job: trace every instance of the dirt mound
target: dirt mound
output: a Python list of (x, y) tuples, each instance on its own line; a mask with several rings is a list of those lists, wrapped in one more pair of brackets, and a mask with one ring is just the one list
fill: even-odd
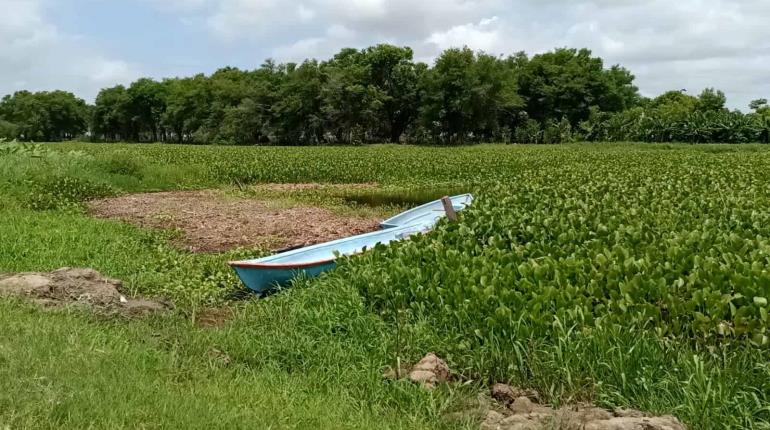
[(89, 203), (90, 211), (97, 217), (119, 219), (142, 227), (179, 230), (183, 233), (178, 245), (192, 252), (220, 252), (239, 247), (256, 247), (278, 249), (318, 243), (376, 230), (379, 224), (379, 219), (340, 216), (327, 209), (305, 206), (298, 206), (286, 208), (272, 206), (267, 202), (257, 200), (228, 197), (214, 191), (180, 191), (136, 194), (97, 200)]
[(511, 399), (509, 395), (523, 391), (496, 383), (492, 390), (492, 396), (506, 406), (504, 411), (489, 411), (481, 427), (482, 430), (539, 430), (543, 429), (564, 430), (686, 430), (685, 426), (675, 418), (670, 416), (653, 417), (639, 411), (620, 409), (612, 412), (588, 405), (568, 406), (559, 409), (555, 409), (535, 403), (530, 396), (523, 396)]
[(115, 311), (132, 315), (139, 315), (167, 310), (168, 306), (162, 303), (143, 299), (131, 300), (126, 299), (120, 292), (122, 285), (121, 281), (104, 277), (98, 272), (92, 269), (74, 268), (63, 268), (52, 272), (42, 273), (37, 272), (0, 275), (0, 296), (16, 296), (30, 299), (34, 302), (46, 306), (56, 306), (79, 305), (87, 306), (104, 311)]
[(395, 379), (407, 378), (412, 382), (419, 384), (423, 387), (429, 389), (433, 389), (438, 385), (447, 382), (451, 376), (451, 372), (446, 362), (433, 353), (429, 353), (418, 362), (418, 363), (411, 367), (403, 363), (399, 363), (399, 368), (388, 367), (383, 374), (383, 378), (397, 380)]
[(446, 362), (434, 354), (430, 352), (414, 366), (409, 374), (409, 379), (413, 382), (421, 384), (425, 387), (430, 389), (435, 388), (438, 384), (446, 382), (450, 377), (450, 370)]

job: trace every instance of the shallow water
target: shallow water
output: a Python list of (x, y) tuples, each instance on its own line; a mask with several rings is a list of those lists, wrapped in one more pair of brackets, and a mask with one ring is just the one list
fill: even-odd
[(414, 189), (367, 189), (348, 193), (343, 197), (346, 202), (374, 207), (385, 206), (398, 206), (413, 207), (448, 196), (452, 196), (462, 194), (469, 192), (468, 188), (452, 187), (444, 188)]

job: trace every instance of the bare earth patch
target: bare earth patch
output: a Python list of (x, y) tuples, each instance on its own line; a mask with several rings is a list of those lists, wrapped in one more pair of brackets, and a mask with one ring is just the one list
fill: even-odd
[(171, 307), (166, 303), (137, 298), (129, 299), (121, 294), (122, 282), (118, 280), (105, 277), (95, 270), (86, 268), (63, 268), (50, 272), (33, 272), (13, 274), (0, 274), (0, 297), (7, 296), (14, 296), (28, 299), (35, 303), (48, 307), (81, 306), (105, 313), (117, 313), (134, 316), (143, 315), (165, 311)]
[(209, 308), (203, 310), (196, 315), (195, 322), (198, 327), (203, 328), (219, 328), (223, 327), (235, 317), (234, 313), (232, 309), (224, 307), (220, 308)]
[[(494, 384), (490, 390), (490, 398), (483, 394), (478, 397), (478, 404), (450, 414), (446, 418), (461, 421), (483, 419), (480, 430), (668, 430), (687, 430), (686, 426), (673, 416), (656, 417), (636, 410), (626, 409), (618, 409), (610, 411), (587, 404), (581, 404), (564, 406), (558, 409), (539, 404), (540, 398), (539, 394), (533, 390), (524, 390), (504, 384)], [(446, 362), (433, 353), (429, 353), (410, 369), (399, 362), (399, 369), (388, 368), (383, 376), (388, 379), (408, 378), (412, 382), (420, 384), (427, 389), (433, 389), (439, 384), (452, 382), (452, 374)]]
[(327, 209), (309, 206), (275, 207), (264, 201), (230, 197), (211, 190), (198, 191), (179, 191), (135, 194), (97, 200), (88, 203), (91, 213), (97, 217), (119, 219), (145, 228), (176, 229), (183, 233), (178, 245), (193, 252), (220, 252), (239, 247), (258, 247), (276, 249), (319, 243), (344, 237), (376, 230), (380, 219), (341, 216)]
[(533, 430), (542, 429), (565, 430), (686, 430), (686, 426), (673, 416), (656, 417), (636, 410), (626, 409), (618, 409), (610, 411), (586, 404), (569, 405), (556, 409), (538, 404), (540, 397), (535, 391), (521, 389), (503, 384), (495, 384), (491, 389), (491, 396), (502, 408), (487, 410), (481, 430)]

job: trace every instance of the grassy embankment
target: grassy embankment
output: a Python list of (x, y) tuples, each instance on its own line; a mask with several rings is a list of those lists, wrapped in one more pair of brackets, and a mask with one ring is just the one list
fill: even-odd
[[(770, 152), (761, 146), (600, 146), (424, 148), (382, 146), (357, 148), (242, 148), (67, 144), (0, 154), (0, 271), (50, 270), (63, 266), (87, 266), (124, 280), (132, 293), (170, 297), (179, 307), (172, 315), (142, 320), (107, 319), (72, 311), (43, 312), (22, 303), (5, 300), (0, 303), (0, 424), (16, 427), (212, 427), (351, 428), (474, 427), (474, 422), (450, 422), (443, 417), (472, 398), (477, 385), (499, 379), (538, 389), (551, 402), (591, 400), (605, 406), (633, 406), (659, 413), (672, 413), (698, 428), (767, 428), (770, 415), (768, 353), (761, 340), (768, 323), (759, 298), (768, 297), (768, 228)], [(481, 193), (479, 205), (456, 226), (442, 226), (435, 235), (354, 261), (330, 275), (265, 300), (231, 300), (238, 284), (223, 261), (260, 250), (243, 250), (221, 255), (192, 255), (171, 248), (168, 233), (145, 231), (116, 222), (90, 218), (78, 204), (85, 198), (124, 192), (220, 187), (234, 193), (260, 182), (378, 183), (385, 190), (366, 190), (371, 200), (383, 200), (406, 189), (473, 189)], [(407, 384), (382, 382), (380, 370), (397, 356), (409, 362), (430, 349), (440, 354), (471, 383), (464, 387), (450, 386), (429, 394)], [(197, 328), (196, 313), (208, 306), (232, 306), (236, 317), (221, 329)], [(350, 210), (344, 196), (310, 193), (290, 197)], [(719, 322), (727, 322), (734, 332), (714, 334)], [(747, 298), (724, 297), (726, 290), (742, 290)], [(646, 277), (662, 283), (661, 289), (640, 281)]]

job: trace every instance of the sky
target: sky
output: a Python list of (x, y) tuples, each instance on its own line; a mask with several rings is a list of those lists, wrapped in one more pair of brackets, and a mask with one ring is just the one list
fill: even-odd
[(431, 63), (444, 48), (465, 46), (499, 56), (524, 51), (532, 55), (559, 47), (586, 47), (605, 60), (605, 65), (619, 64), (631, 70), (643, 95), (652, 96), (674, 89), (697, 95), (705, 87), (715, 87), (727, 93), (729, 107), (745, 110), (752, 99), (770, 97), (770, 0), (278, 0), (0, 0), (0, 95), (20, 90), (68, 90), (91, 102), (101, 88), (130, 82), (141, 76), (159, 78), (209, 73), (227, 65), (253, 70), (269, 58), (282, 61), (300, 61), (306, 58), (326, 59), (344, 47), (362, 48), (384, 42), (413, 47), (417, 60)]

